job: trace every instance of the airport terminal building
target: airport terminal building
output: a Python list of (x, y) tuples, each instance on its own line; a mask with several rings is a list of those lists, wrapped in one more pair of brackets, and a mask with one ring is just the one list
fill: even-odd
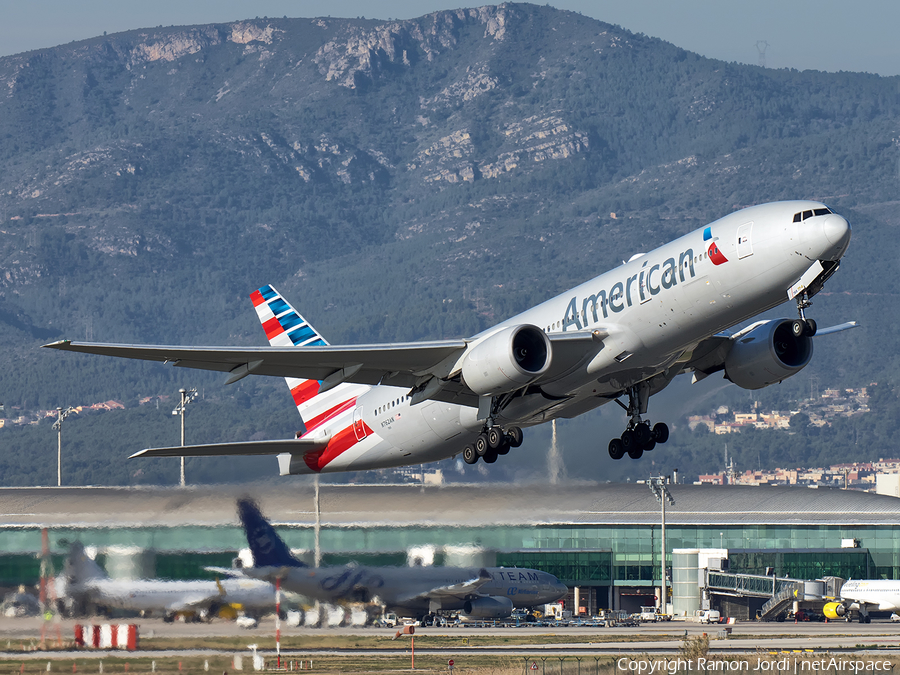
[[(660, 582), (661, 506), (647, 484), (579, 484), (554, 486), (468, 485), (425, 486), (365, 485), (322, 485), (319, 494), (319, 548), (323, 565), (354, 562), (377, 565), (527, 566), (552, 573), (578, 592), (579, 603), (589, 615), (602, 608), (630, 610), (656, 602)], [(68, 542), (76, 539), (95, 550), (113, 576), (153, 575), (168, 578), (201, 578), (204, 565), (228, 565), (247, 544), (236, 518), (235, 501), (238, 496), (253, 496), (290, 546), (312, 564), (316, 547), (316, 497), (312, 483), (274, 480), (260, 485), (189, 488), (0, 488), (0, 587), (37, 582), (42, 528), (47, 528), (57, 571)], [(729, 572), (813, 580), (831, 576), (845, 578), (900, 578), (900, 498), (825, 488), (749, 486), (668, 485), (675, 505), (667, 505), (665, 529), (667, 567), (677, 588), (684, 556), (673, 551), (700, 551), (700, 559), (726, 559)], [(676, 613), (692, 607), (676, 600)]]

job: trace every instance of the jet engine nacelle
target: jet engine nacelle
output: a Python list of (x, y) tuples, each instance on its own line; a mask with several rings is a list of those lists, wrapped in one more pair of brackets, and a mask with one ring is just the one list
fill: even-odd
[(513, 603), (509, 598), (501, 596), (486, 596), (465, 601), (463, 613), (467, 616), (475, 618), (494, 619), (507, 617), (511, 615), (513, 610)]
[(551, 344), (546, 334), (536, 326), (524, 324), (505, 328), (474, 345), (464, 359), (462, 366), (462, 377), (466, 385), (478, 395), (495, 395), (514, 391), (534, 381), (548, 369), (551, 361)]
[(847, 611), (846, 607), (840, 602), (829, 602), (824, 605), (823, 609), (823, 613), (826, 618), (833, 619), (843, 618), (846, 615)]
[(805, 367), (811, 359), (813, 351), (812, 339), (805, 335), (797, 337), (792, 332), (793, 321), (788, 319), (779, 319), (763, 322), (758, 326), (735, 340), (725, 360), (725, 374), (728, 379), (740, 387), (746, 389), (759, 389), (783, 380), (795, 374)]

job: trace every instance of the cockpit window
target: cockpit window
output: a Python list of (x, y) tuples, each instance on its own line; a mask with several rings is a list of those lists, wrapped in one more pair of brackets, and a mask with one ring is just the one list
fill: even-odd
[(793, 218), (793, 223), (804, 221), (810, 217), (826, 215), (835, 213), (832, 210), (826, 207), (827, 208), (819, 208), (812, 210), (808, 210), (796, 213)]

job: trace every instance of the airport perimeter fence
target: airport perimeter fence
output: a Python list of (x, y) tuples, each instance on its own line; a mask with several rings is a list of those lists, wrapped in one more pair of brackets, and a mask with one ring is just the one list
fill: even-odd
[(778, 652), (760, 652), (744, 654), (711, 654), (689, 658), (678, 656), (631, 655), (627, 656), (547, 656), (523, 657), (522, 675), (706, 675), (712, 673), (753, 673), (757, 675), (865, 675), (878, 673), (894, 675), (899, 670), (900, 658), (897, 654), (875, 655), (861, 651), (860, 655), (847, 652), (835, 653), (809, 651), (805, 654)]

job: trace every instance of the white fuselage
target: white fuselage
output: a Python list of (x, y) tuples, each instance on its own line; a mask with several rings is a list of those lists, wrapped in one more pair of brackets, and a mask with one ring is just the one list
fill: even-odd
[(71, 585), (67, 590), (69, 594), (88, 600), (95, 605), (141, 612), (158, 612), (164, 614), (173, 614), (179, 612), (200, 612), (214, 607), (228, 605), (256, 612), (275, 611), (275, 590), (273, 585), (265, 581), (249, 578), (215, 581), (139, 580), (135, 581), (104, 579), (94, 579)]
[[(498, 422), (527, 427), (561, 417), (573, 417), (608, 402), (632, 385), (662, 373), (686, 357), (701, 340), (747, 320), (788, 300), (787, 290), (818, 260), (838, 260), (847, 246), (847, 221), (833, 213), (792, 223), (795, 212), (824, 206), (816, 202), (792, 201), (760, 205), (738, 211), (618, 267), (507, 320), (472, 339), (476, 341), (506, 326), (532, 324), (551, 334), (601, 329), (609, 334), (581, 364), (552, 381), (540, 384), (543, 394), (525, 395), (501, 412)], [(326, 431), (334, 438), (328, 452), (304, 465), (301, 457), (279, 456), (282, 473), (330, 472), (398, 466), (435, 461), (455, 455), (483, 429), (475, 408), (435, 400), (411, 406), (406, 387), (352, 385), (355, 403), (342, 414), (329, 420)]]
[(841, 600), (849, 607), (857, 609), (861, 607), (887, 611), (895, 611), (900, 610), (900, 580), (849, 580), (843, 584), (841, 591)]

